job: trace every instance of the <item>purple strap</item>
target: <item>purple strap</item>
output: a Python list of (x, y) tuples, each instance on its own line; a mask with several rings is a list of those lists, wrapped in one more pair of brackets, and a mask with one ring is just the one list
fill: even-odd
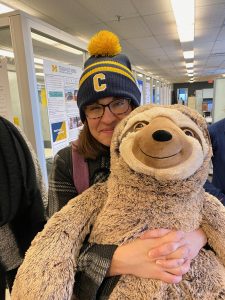
[(80, 194), (89, 187), (89, 174), (88, 165), (84, 158), (78, 153), (77, 149), (77, 145), (78, 141), (75, 141), (72, 145), (72, 153), (73, 173), (73, 181), (78, 194)]

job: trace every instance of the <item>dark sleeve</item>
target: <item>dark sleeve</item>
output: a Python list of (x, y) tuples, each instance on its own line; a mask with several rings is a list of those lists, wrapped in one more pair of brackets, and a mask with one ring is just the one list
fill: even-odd
[(207, 180), (204, 186), (205, 191), (209, 193), (217, 198), (225, 205), (225, 194), (223, 194), (223, 193), (220, 189), (215, 187), (209, 180)]
[[(112, 257), (117, 246), (111, 245), (93, 245), (85, 241), (81, 250), (78, 260), (78, 269), (76, 273), (76, 279), (75, 290), (78, 298), (84, 300), (91, 299), (95, 299), (96, 294), (104, 279), (110, 265)], [(59, 210), (71, 199), (78, 195), (73, 182), (72, 165), (72, 156), (71, 147), (67, 147), (58, 152), (55, 157), (49, 179), (48, 205), (47, 209), (49, 217)]]
[(74, 293), (79, 300), (91, 300), (96, 299), (96, 296), (102, 284), (108, 270), (110, 266), (113, 255), (117, 247), (116, 245), (103, 245), (91, 244), (87, 243), (82, 247), (78, 261), (78, 268), (76, 273), (74, 289)]
[(77, 192), (73, 182), (72, 165), (72, 156), (71, 147), (66, 147), (58, 152), (55, 156), (51, 172), (49, 178), (48, 202), (47, 213), (50, 218), (54, 213), (58, 211), (65, 205), (66, 205), (69, 200), (77, 196)]

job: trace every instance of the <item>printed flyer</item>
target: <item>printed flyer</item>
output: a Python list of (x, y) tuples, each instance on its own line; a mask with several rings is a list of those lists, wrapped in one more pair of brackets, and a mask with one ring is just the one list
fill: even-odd
[(72, 141), (77, 139), (82, 123), (79, 116), (79, 111), (77, 105), (77, 92), (79, 84), (79, 79), (82, 72), (81, 68), (63, 64), (56, 62), (44, 60), (44, 67), (45, 83), (46, 93), (48, 105), (48, 112), (52, 146), (53, 154), (54, 155), (61, 149), (67, 146)]

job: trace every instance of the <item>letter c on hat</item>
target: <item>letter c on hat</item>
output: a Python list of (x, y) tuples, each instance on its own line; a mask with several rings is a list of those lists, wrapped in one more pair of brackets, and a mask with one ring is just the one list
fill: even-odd
[(94, 90), (97, 92), (104, 91), (106, 89), (107, 85), (105, 83), (101, 83), (102, 80), (105, 80), (105, 74), (101, 73), (96, 74), (93, 78), (93, 80)]

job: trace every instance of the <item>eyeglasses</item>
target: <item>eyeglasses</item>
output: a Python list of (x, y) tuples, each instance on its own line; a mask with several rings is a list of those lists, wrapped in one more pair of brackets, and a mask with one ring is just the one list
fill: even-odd
[(107, 104), (107, 105), (96, 103), (89, 105), (84, 108), (84, 112), (87, 118), (94, 119), (100, 118), (104, 115), (105, 109), (107, 106), (109, 108), (110, 112), (114, 114), (115, 115), (120, 115), (125, 113), (129, 110), (130, 106), (131, 99), (116, 99)]

